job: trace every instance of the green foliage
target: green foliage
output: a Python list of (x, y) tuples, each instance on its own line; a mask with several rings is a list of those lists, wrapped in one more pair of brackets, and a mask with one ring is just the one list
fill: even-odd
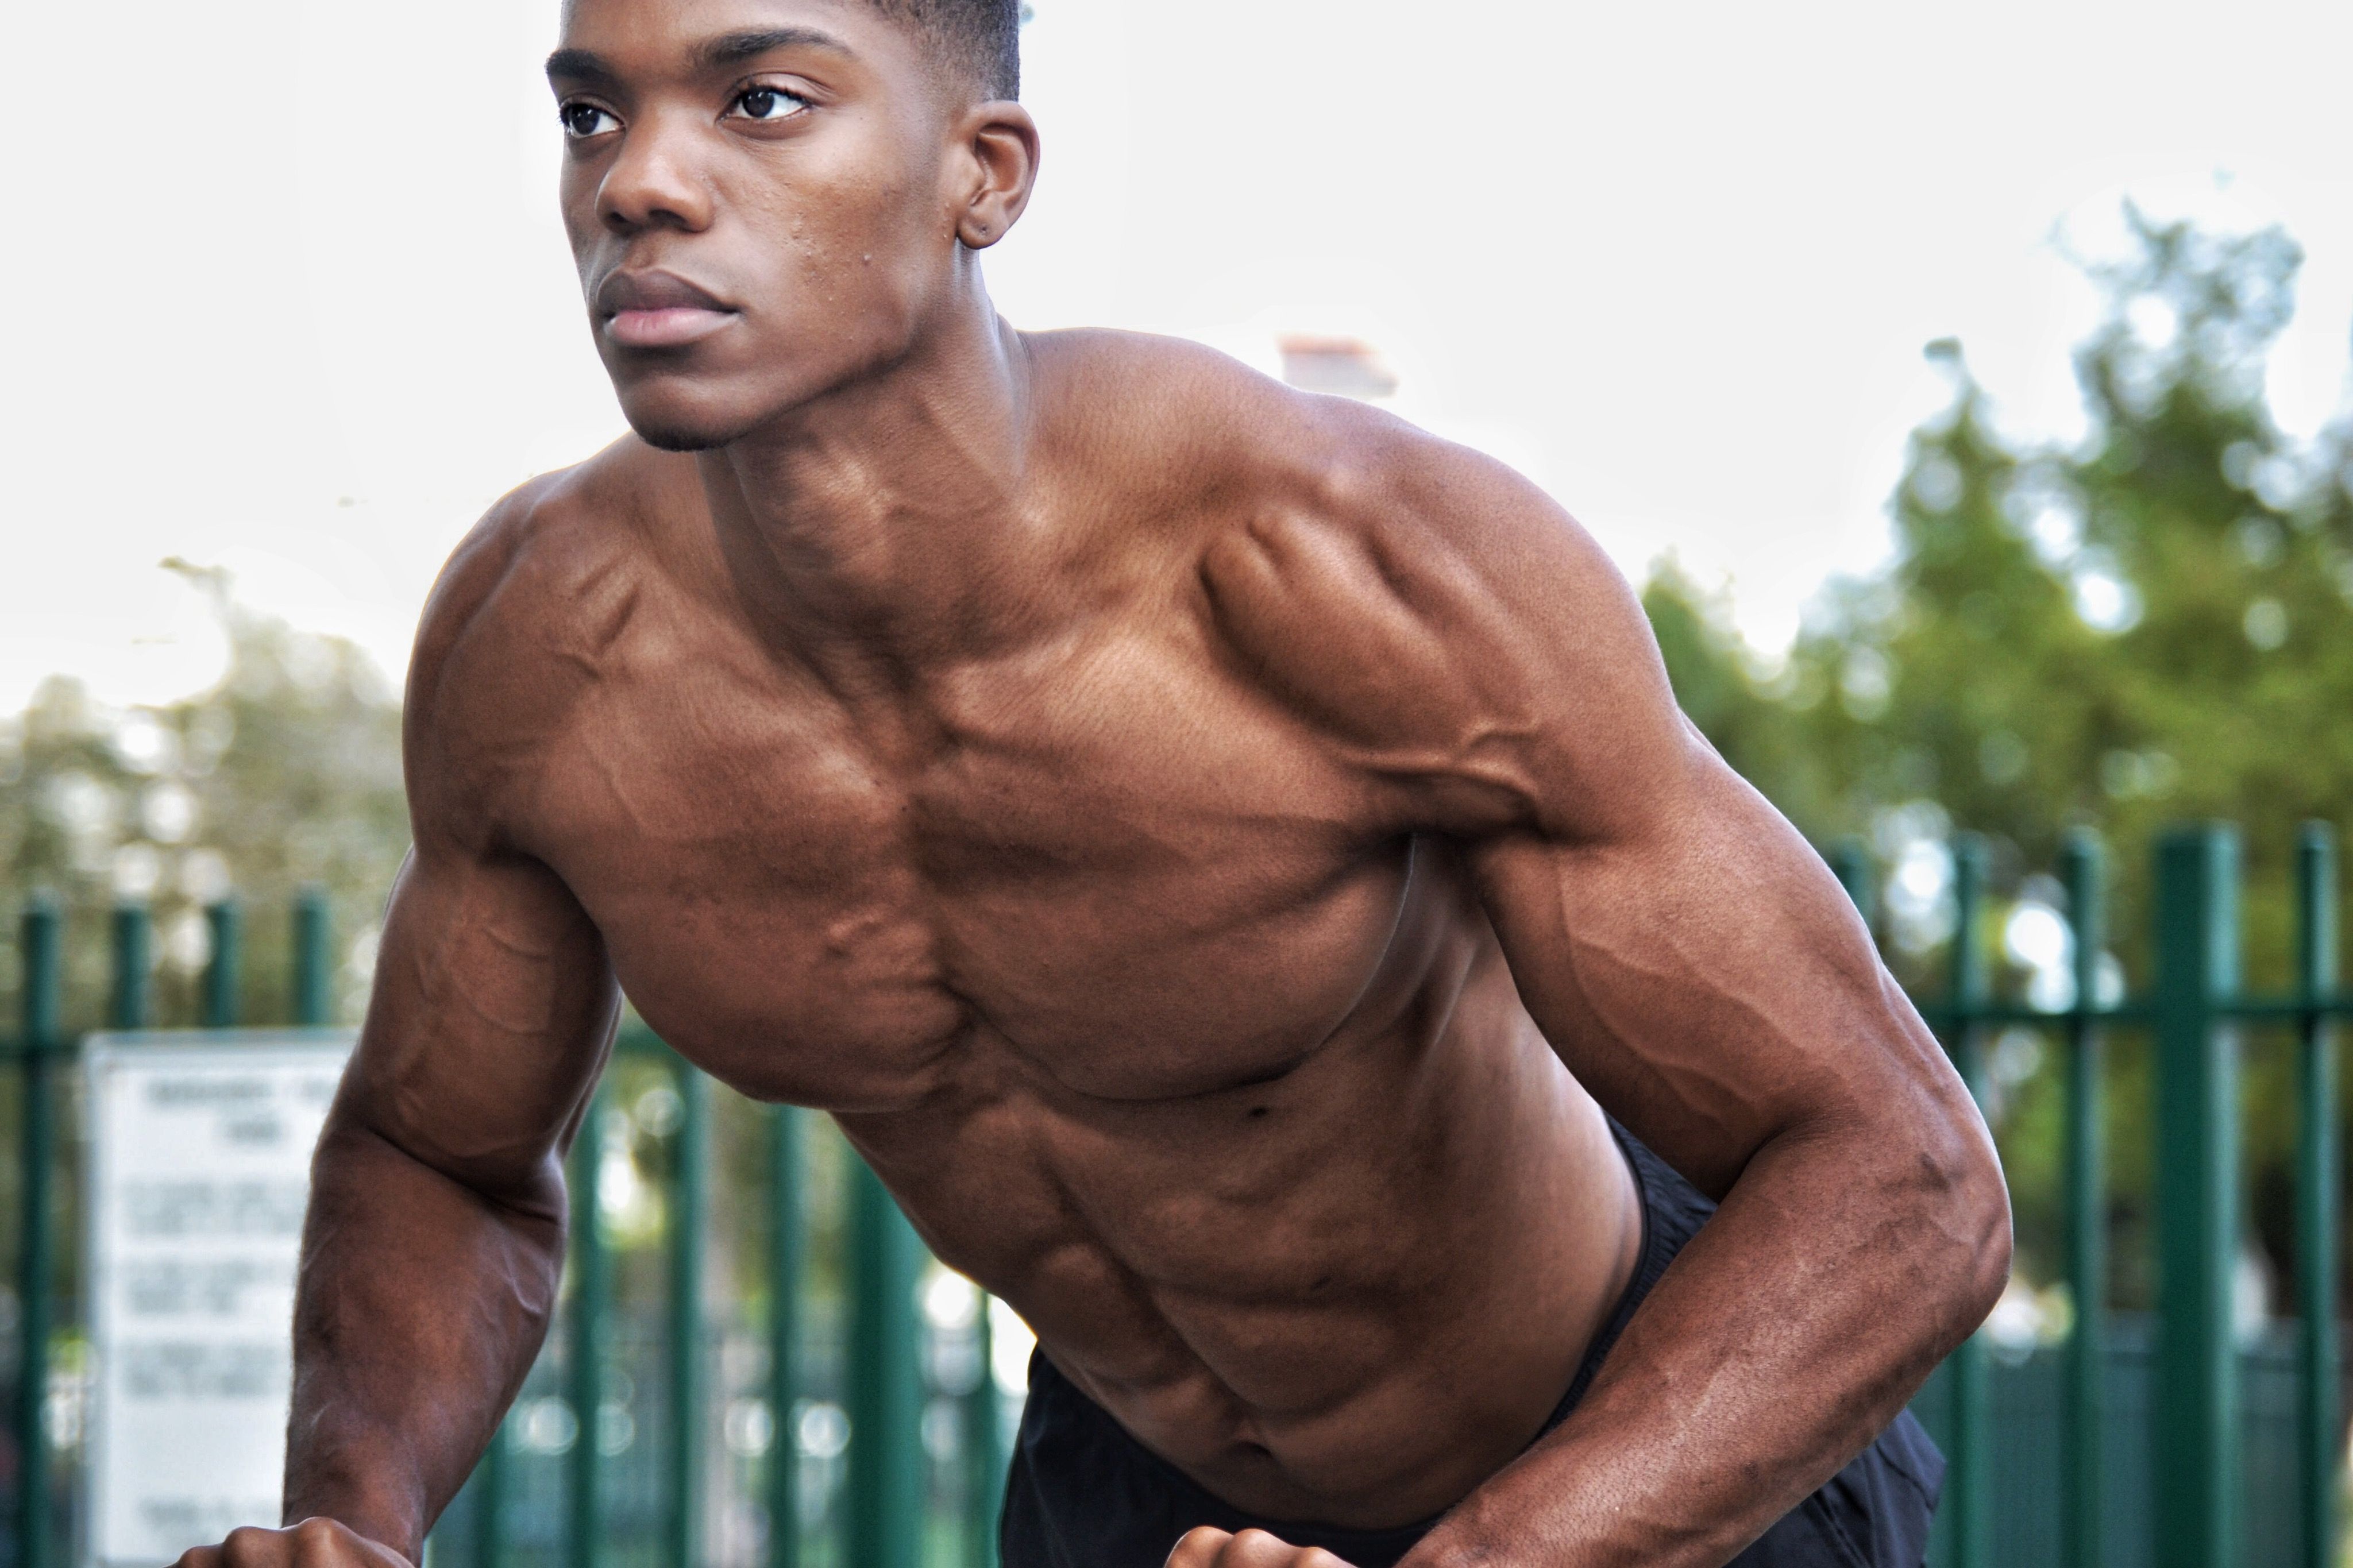
[[(243, 1015), (253, 1023), (282, 1022), (290, 1014), (290, 957), (287, 913), (297, 889), (312, 883), (329, 890), (344, 967), (337, 996), (347, 1017), (357, 1015), (383, 901), (409, 840), (400, 768), (398, 701), (357, 648), (239, 610), (216, 575), (190, 572), (215, 597), (233, 653), (226, 678), (212, 689), (167, 708), (113, 710), (95, 702), (75, 681), (51, 679), (20, 719), (0, 721), (0, 877), (11, 889), (53, 889), (69, 910), (69, 1023), (79, 1027), (99, 1022), (105, 994), (106, 909), (120, 898), (150, 902), (156, 915), (158, 1021), (187, 1024), (197, 1017), (198, 977), (209, 952), (201, 907), (233, 892), (246, 906)], [(12, 939), (0, 990), (13, 1028), (18, 977)]]
[[(1818, 841), (1862, 835), (1889, 870), (1892, 958), (1915, 988), (1937, 991), (1948, 937), (1937, 845), (1956, 824), (1988, 834), (1995, 849), (1997, 938), (2022, 906), (2064, 907), (2047, 872), (2068, 827), (2093, 826), (2115, 847), (2116, 899), (2109, 925), (2121, 977), (2143, 974), (2149, 845), (2168, 822), (2224, 817), (2246, 826), (2250, 978), (2274, 987), (2288, 979), (2288, 875), (2295, 826), (2308, 817), (2343, 820), (2353, 793), (2353, 423), (2303, 447), (2283, 436), (2263, 400), (2263, 357), (2289, 314), (2299, 251), (2280, 232), (2223, 237), (2127, 212), (2128, 254), (2089, 269), (2106, 295), (2105, 318), (2076, 356), (2091, 434), (2073, 449), (2021, 443), (2000, 432), (1956, 342), (1929, 345), (1955, 384), (1951, 406), (1915, 432), (1890, 513), (1895, 549), (1882, 573), (1831, 585), (1782, 668), (1765, 677), (1714, 606), (1669, 568), (1645, 596), (1680, 697), (1719, 750)], [(2025, 1268), (2047, 1278), (2054, 1254), (2055, 1055), (2025, 1037), (1995, 1052), (1998, 1124), (2018, 1188)], [(2289, 1248), (2284, 1170), (2296, 1121), (2275, 1042), (2258, 1042), (2252, 1056), (2249, 1127), (2260, 1234), (2283, 1265)], [(2146, 1063), (2130, 1041), (2119, 1042), (2112, 1140), (2127, 1236), (2148, 1190)], [(2006, 981), (2023, 985), (2033, 969), (2012, 953)]]

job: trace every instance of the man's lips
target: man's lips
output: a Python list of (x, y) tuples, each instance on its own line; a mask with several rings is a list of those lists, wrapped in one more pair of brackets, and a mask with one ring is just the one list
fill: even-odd
[(673, 347), (696, 342), (717, 332), (735, 318), (733, 311), (695, 308), (666, 308), (649, 310), (628, 310), (617, 312), (605, 322), (605, 331), (611, 340), (622, 346), (635, 348)]
[(619, 346), (633, 348), (676, 347), (698, 342), (723, 329), (739, 313), (702, 287), (665, 270), (612, 273), (597, 289), (595, 300), (596, 313), (607, 336)]

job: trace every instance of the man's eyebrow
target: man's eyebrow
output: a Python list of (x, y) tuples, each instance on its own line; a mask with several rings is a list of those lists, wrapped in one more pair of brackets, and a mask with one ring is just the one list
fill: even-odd
[[(698, 44), (693, 53), (699, 69), (707, 73), (728, 69), (773, 50), (792, 47), (812, 47), (849, 57), (854, 51), (831, 34), (806, 26), (727, 32)], [(551, 80), (580, 81), (607, 89), (619, 85), (619, 74), (599, 56), (586, 48), (559, 48), (548, 57), (544, 70)]]
[(545, 72), (550, 80), (578, 80), (599, 86), (609, 87), (617, 84), (618, 75), (598, 56), (589, 50), (567, 47), (557, 49), (549, 56), (545, 64)]
[(699, 45), (695, 52), (698, 64), (708, 72), (737, 66), (773, 50), (793, 47), (811, 47), (847, 56), (852, 53), (847, 45), (832, 35), (815, 28), (798, 26), (734, 32), (720, 35)]

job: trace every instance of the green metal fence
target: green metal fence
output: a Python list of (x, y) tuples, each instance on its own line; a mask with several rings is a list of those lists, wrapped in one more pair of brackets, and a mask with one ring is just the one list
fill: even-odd
[[(571, 1423), (570, 1436), (535, 1446), (509, 1421), (432, 1541), (432, 1557), (455, 1568), (618, 1568), (728, 1561), (787, 1568), (855, 1563), (882, 1568), (985, 1568), (991, 1561), (1010, 1415), (990, 1373), (989, 1314), (984, 1305), (953, 1345), (919, 1320), (916, 1296), (929, 1259), (881, 1184), (804, 1111), (731, 1101), (730, 1109), (765, 1123), (765, 1363), (758, 1397), (736, 1406), (760, 1415), (768, 1435), (752, 1487), (765, 1521), (754, 1546), (714, 1554), (704, 1537), (722, 1451), (709, 1391), (726, 1337), (710, 1309), (706, 1261), (715, 1086), (640, 1026), (626, 1027), (574, 1153), (572, 1249), (561, 1320), (524, 1393)], [(19, 947), (21, 1026), (12, 1046), (19, 1071), (16, 1300), (12, 1565), (48, 1568), (75, 1558), (79, 1475), (54, 1452), (61, 1346), (73, 1316), (59, 1221), (78, 1183), (59, 1145), (74, 1121), (79, 1037), (65, 1026), (63, 911), (38, 895), (25, 906)], [(617, 1311), (615, 1257), (603, 1194), (617, 1078), (662, 1079), (675, 1097), (659, 1247), (665, 1279), (658, 1319)], [(828, 1346), (810, 1321), (811, 1160), (827, 1154), (855, 1170), (835, 1226), (846, 1233), (847, 1344)], [(153, 940), (147, 910), (129, 904), (112, 910), (105, 1027), (134, 1030), (153, 1024)], [(327, 1022), (333, 967), (327, 901), (309, 892), (292, 909), (290, 992), (279, 1022), (311, 1027)], [(847, 1405), (847, 1482), (810, 1509), (791, 1423), (818, 1394)], [(232, 900), (206, 910), (212, 949), (197, 991), (203, 1026), (237, 1026), (245, 918)], [(948, 1442), (925, 1443), (925, 1417), (945, 1399), (957, 1415)], [(960, 1349), (961, 1372), (940, 1373), (941, 1349)], [(658, 1428), (649, 1442), (636, 1436), (640, 1412)]]
[[(2337, 1088), (2329, 1025), (2353, 1009), (2337, 983), (2334, 838), (2316, 824), (2296, 846), (2294, 985), (2280, 994), (2248, 994), (2239, 983), (2238, 839), (2223, 826), (2179, 829), (2156, 847), (2152, 982), (2138, 995), (2102, 998), (2106, 878), (2096, 841), (2071, 838), (2058, 870), (2075, 938), (2073, 1005), (2043, 1010), (1998, 997), (1987, 939), (1988, 847), (1967, 835), (1953, 845), (1948, 981), (1922, 1008), (1980, 1097), (1992, 1033), (2023, 1026), (2051, 1034), (2063, 1052), (2064, 1270), (2076, 1310), (2065, 1343), (2012, 1355), (1980, 1334), (1953, 1355), (1917, 1404), (1951, 1462), (1932, 1559), (1946, 1568), (2035, 1563), (2168, 1568), (2317, 1568), (2335, 1560), (2340, 1447), (2337, 1310)], [(944, 1326), (917, 1306), (937, 1276), (893, 1202), (820, 1118), (742, 1103), (638, 1028), (628, 1028), (574, 1153), (572, 1249), (561, 1321), (505, 1428), (435, 1535), (433, 1555), (455, 1568), (989, 1568), (1011, 1411), (990, 1374), (989, 1310)], [(78, 1475), (51, 1445), (59, 1351), (77, 1319), (58, 1243), (73, 1184), (62, 1160), (78, 1038), (66, 1025), (61, 912), (37, 896), (21, 921), (16, 1285), (13, 1568), (56, 1568), (74, 1553)], [(2295, 1325), (2244, 1345), (2233, 1337), (2232, 1274), (2241, 1241), (2240, 1037), (2245, 1029), (2284, 1030), (2296, 1057)], [(2111, 1313), (2105, 1055), (2114, 1036), (2147, 1039), (2155, 1063), (2158, 1289), (2154, 1314)], [(622, 1085), (665, 1089), (659, 1238), (617, 1237), (611, 1223), (613, 1157)], [(105, 1025), (133, 1029), (153, 1024), (149, 923), (142, 909), (114, 911)], [(306, 896), (290, 921), (296, 957), (285, 1022), (322, 1022), (332, 974), (325, 901)], [(198, 991), (201, 1024), (234, 1026), (246, 921), (232, 902), (208, 911), (212, 954)], [(759, 1241), (756, 1284), (712, 1289), (713, 1204), (748, 1188)], [(1868, 918), (1876, 892), (1868, 856), (1841, 845), (1830, 858)], [(760, 1298), (753, 1316), (729, 1292)]]
[[(511, 1420), (435, 1539), (436, 1557), (453, 1567), (633, 1568), (649, 1563), (877, 1564), (879, 1568), (987, 1568), (1001, 1482), (1008, 1412), (989, 1371), (988, 1315), (981, 1309), (955, 1342), (964, 1371), (941, 1373), (942, 1333), (917, 1311), (928, 1260), (913, 1232), (877, 1180), (829, 1134), (820, 1134), (848, 1177), (837, 1215), (847, 1309), (828, 1312), (833, 1332), (819, 1331), (810, 1310), (812, 1122), (798, 1110), (762, 1108), (765, 1321), (756, 1338), (765, 1363), (753, 1401), (733, 1400), (730, 1414), (755, 1410), (767, 1434), (753, 1473), (731, 1474), (712, 1396), (728, 1337), (712, 1308), (706, 1257), (717, 1090), (647, 1032), (625, 1030), (617, 1063), (665, 1079), (679, 1106), (661, 1184), (668, 1206), (659, 1243), (664, 1284), (658, 1319), (616, 1310), (616, 1249), (602, 1220), (615, 1107), (610, 1077), (575, 1146), (570, 1173), (575, 1218), (567, 1289), (557, 1332), (517, 1407), (543, 1411), (554, 1398), (576, 1435), (539, 1447), (543, 1470), (562, 1470), (558, 1488), (530, 1484), (531, 1443)], [(816, 1402), (848, 1433), (846, 1482), (830, 1500), (808, 1506), (795, 1416)], [(716, 1551), (709, 1539), (713, 1482), (743, 1493), (764, 1520), (756, 1547)], [(651, 1415), (659, 1427), (653, 1442), (613, 1441), (610, 1426)], [(955, 1413), (945, 1439), (926, 1431), (927, 1418), (945, 1409)], [(543, 1503), (552, 1489), (562, 1496), (561, 1530)], [(638, 1392), (617, 1399), (617, 1382)]]
[[(2327, 824), (2307, 824), (2295, 847), (2293, 987), (2282, 994), (2249, 994), (2240, 984), (2239, 836), (2224, 824), (2179, 827), (2155, 847), (2152, 983), (2141, 995), (2103, 1001), (2098, 967), (2107, 942), (2102, 847), (2087, 833), (2070, 837), (2059, 869), (2074, 940), (2074, 1004), (2056, 1012), (1995, 999), (1989, 985), (1986, 843), (1965, 834), (1953, 846), (1954, 931), (1946, 991), (1921, 1005), (1975, 1095), (1986, 1098), (1985, 1036), (2004, 1025), (2056, 1026), (2064, 1054), (2063, 1209), (2066, 1223), (2065, 1275), (2074, 1311), (2055, 1403), (2056, 1462), (2054, 1563), (2083, 1565), (2153, 1562), (2159, 1568), (2320, 1568), (2337, 1560), (2340, 1451), (2337, 1281), (2339, 1125), (2331, 1020), (2353, 1012), (2353, 998), (2337, 989), (2336, 837)], [(2279, 1443), (2274, 1420), (2259, 1468), (2242, 1462), (2251, 1408), (2242, 1391), (2249, 1363), (2262, 1363), (2276, 1386), (2281, 1356), (2235, 1342), (2232, 1283), (2241, 1241), (2241, 1033), (2258, 1026), (2290, 1029), (2296, 1058), (2299, 1139), (2295, 1173), (2297, 1332), (2286, 1380), (2295, 1389), (2290, 1438)], [(2031, 1426), (2000, 1421), (1990, 1345), (1981, 1333), (1951, 1356), (1920, 1402), (1950, 1466), (1931, 1560), (1945, 1568), (1983, 1568), (2020, 1561), (2000, 1525), (2031, 1521), (2036, 1498), (2003, 1472)], [(2153, 1328), (2129, 1347), (2112, 1344), (2104, 1055), (2112, 1032), (2144, 1030), (2154, 1049), (2158, 1303)], [(1873, 905), (1868, 858), (1850, 845), (1832, 854), (1833, 866), (1867, 915)], [(2119, 1510), (2117, 1479), (2141, 1476)], [(2264, 1507), (2249, 1513), (2250, 1483), (2261, 1487)]]

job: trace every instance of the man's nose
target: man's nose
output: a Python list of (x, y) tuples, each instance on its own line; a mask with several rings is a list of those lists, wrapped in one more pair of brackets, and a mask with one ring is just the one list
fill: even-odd
[(650, 117), (629, 129), (597, 192), (598, 218), (612, 233), (629, 234), (649, 227), (669, 226), (693, 232), (710, 226), (713, 203), (707, 180), (695, 155), (693, 129)]

